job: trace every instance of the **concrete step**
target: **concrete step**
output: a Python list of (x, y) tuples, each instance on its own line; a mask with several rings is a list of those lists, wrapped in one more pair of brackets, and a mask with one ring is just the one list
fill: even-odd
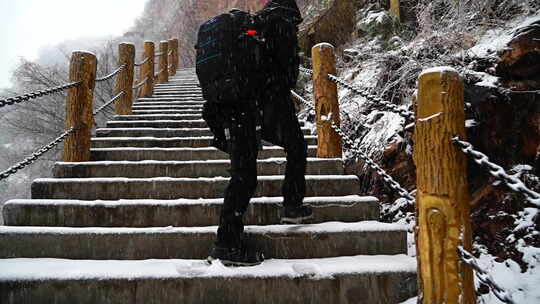
[(178, 120), (158, 120), (149, 121), (151, 120), (141, 121), (109, 121), (105, 124), (107, 128), (208, 128), (206, 122), (202, 119), (198, 120), (186, 120), (182, 121)]
[(192, 109), (172, 110), (135, 110), (133, 111), (133, 115), (157, 114), (202, 114), (202, 108), (192, 108)]
[(169, 103), (165, 104), (141, 105), (134, 105), (132, 109), (135, 110), (186, 110), (201, 109), (203, 108), (203, 104), (195, 105), (191, 105), (183, 103), (184, 104), (180, 103), (176, 105)]
[(190, 94), (198, 94), (202, 95), (202, 91), (201, 88), (195, 87), (197, 88), (186, 88), (167, 87), (163, 88), (157, 88), (153, 90), (154, 94), (160, 93), (179, 94), (185, 94), (183, 93)]
[[(146, 160), (169, 161), (209, 160), (229, 159), (229, 155), (214, 148), (102, 148), (100, 149), (91, 149), (91, 161), (139, 161)], [(283, 149), (275, 146), (266, 146), (259, 152), (258, 159), (264, 159), (274, 157), (285, 157), (285, 153)], [(308, 157), (316, 157), (317, 146), (308, 146)]]
[[(95, 148), (129, 147), (158, 147), (163, 148), (186, 147), (210, 147), (213, 137), (182, 137), (166, 138), (144, 137), (100, 137), (98, 138), (92, 138), (92, 147)], [(313, 135), (306, 135), (305, 139), (308, 145), (317, 145), (317, 136)], [(267, 146), (273, 144), (267, 143), (263, 144)]]
[[(154, 137), (158, 138), (177, 137), (196, 137), (203, 136), (207, 137), (213, 135), (209, 128), (101, 128), (96, 130), (96, 137)], [(310, 135), (312, 131), (308, 128), (302, 128), (303, 133), (306, 135)]]
[[(169, 226), (180, 227), (207, 226), (215, 225), (218, 220), (224, 199), (139, 200), (103, 201), (53, 200), (39, 200), (11, 200), (4, 205), (3, 212), (4, 224), (8, 226), (52, 226), (75, 227), (165, 227)], [(306, 197), (303, 202), (315, 207), (314, 218), (308, 222), (313, 223), (319, 223), (331, 221), (354, 222), (369, 220), (379, 220), (379, 201), (373, 197), (363, 197), (354, 195), (339, 197)], [(252, 199), (244, 216), (244, 224), (249, 225), (271, 225), (280, 223), (280, 214), (283, 197), (264, 197)]]
[[(230, 177), (230, 160), (215, 160), (211, 161), (205, 160), (203, 161), (142, 161), (138, 162), (120, 161), (87, 162), (79, 163), (58, 162), (54, 165), (53, 174), (54, 178), (84, 178), (107, 177), (144, 178), (163, 177), (172, 177), (176, 178), (189, 177), (213, 177), (217, 176)], [(340, 159), (330, 159), (308, 158), (308, 164), (306, 170), (306, 174), (311, 175), (344, 175), (343, 161)], [(257, 160), (257, 173), (260, 175), (284, 175), (286, 168), (286, 158), (271, 158), (273, 159)]]
[(318, 259), (286, 260), (270, 259), (258, 266), (238, 268), (226, 268), (218, 264), (209, 266), (202, 260), (90, 261), (50, 259), (10, 259), (0, 260), (0, 296), (3, 304), (44, 303), (71, 304), (75, 303), (126, 304), (140, 303), (149, 304), (221, 304), (225, 303), (248, 304), (270, 303), (275, 304), (308, 303), (312, 304), (347, 303), (393, 304), (400, 303), (417, 295), (416, 259), (403, 255), (389, 256), (360, 256)]
[(135, 105), (142, 103), (165, 102), (175, 102), (196, 103), (200, 103), (204, 102), (204, 99), (200, 98), (175, 98), (161, 97), (159, 98), (139, 98), (134, 102), (134, 106)]
[(96, 136), (99, 137), (154, 137), (158, 138), (177, 137), (188, 137), (209, 136), (213, 136), (213, 135), (209, 128), (102, 128), (96, 130)]
[(154, 92), (152, 96), (150, 97), (155, 98), (165, 97), (170, 98), (202, 98), (202, 93), (166, 93)]
[(137, 121), (144, 120), (142, 121), (157, 120), (198, 120), (202, 119), (202, 114), (201, 113), (197, 114), (155, 114), (133, 115), (117, 115), (113, 116), (113, 120), (118, 121)]
[[(110, 228), (27, 227), (0, 226), (0, 258), (52, 258), (112, 260), (163, 259), (199, 259), (206, 258), (216, 238), (217, 226), (198, 227), (130, 228)], [(406, 226), (372, 221), (364, 221), (355, 223), (330, 222), (318, 224), (253, 226), (245, 226), (245, 240), (263, 252), (266, 258), (284, 258), (288, 259), (332, 257), (362, 255), (407, 254), (407, 235)]]
[[(160, 178), (138, 178), (96, 178), (74, 179), (63, 178), (59, 179), (50, 178), (34, 180), (32, 184), (32, 199), (61, 199), (94, 200), (145, 199), (216, 198), (222, 197), (230, 179), (226, 177), (202, 178), (172, 178), (162, 177)], [(340, 176), (314, 175), (306, 175), (306, 196), (336, 196), (357, 195), (360, 188), (359, 179), (355, 176), (346, 175)], [(282, 195), (283, 176), (259, 176), (257, 189), (253, 197), (269, 197)]]

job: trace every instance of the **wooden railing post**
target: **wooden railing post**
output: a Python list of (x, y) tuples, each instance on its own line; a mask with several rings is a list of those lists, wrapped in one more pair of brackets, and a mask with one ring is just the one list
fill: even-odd
[(65, 126), (66, 130), (75, 127), (76, 129), (66, 140), (64, 144), (64, 156), (63, 158), (65, 162), (84, 162), (90, 160), (91, 132), (94, 123), (93, 112), (93, 97), (95, 85), (97, 62), (95, 55), (87, 52), (78, 51), (73, 53), (70, 61), (69, 76), (70, 82), (80, 82), (79, 86), (69, 89), (66, 102), (66, 119)]
[(140, 93), (140, 97), (151, 97), (153, 93), (154, 79), (154, 75), (155, 71), (154, 66), (155, 58), (154, 60), (155, 54), (155, 44), (151, 41), (144, 41), (144, 53), (143, 60), (148, 58), (147, 62), (142, 65), (140, 69), (140, 75), (139, 77), (140, 81), (147, 79), (146, 83), (142, 87)]
[(322, 43), (313, 47), (312, 51), (313, 65), (313, 79), (315, 103), (317, 119), (318, 146), (317, 153), (317, 157), (322, 158), (342, 158), (342, 142), (340, 137), (331, 126), (330, 118), (339, 128), (340, 124), (340, 115), (337, 88), (337, 84), (329, 79), (328, 74), (336, 75), (334, 47), (327, 43)]
[(390, 0), (390, 8), (389, 12), (394, 16), (395, 16), (397, 20), (401, 20), (401, 15), (400, 0)]
[(159, 58), (159, 68), (158, 83), (164, 83), (168, 82), (169, 73), (168, 62), (168, 49), (169, 51), (168, 45), (168, 41), (161, 41), (160, 44), (160, 53), (162, 54)]
[(175, 76), (178, 68), (179, 57), (178, 59), (178, 39), (170, 39), (169, 42), (169, 50), (171, 54), (169, 60), (169, 64), (170, 68), (169, 71), (169, 76)]
[(418, 272), (421, 298), (423, 304), (452, 304), (456, 303), (465, 304), (476, 303), (472, 270), (466, 265), (459, 262), (458, 245), (471, 251), (470, 198), (467, 177), (467, 158), (451, 141), (454, 136), (465, 139), (464, 92), (464, 84), (457, 71), (448, 67), (425, 70), (419, 77), (415, 138), (414, 159), (417, 169), (417, 256), (419, 268)]
[(115, 104), (115, 113), (119, 115), (132, 115), (133, 92), (132, 87), (133, 87), (134, 71), (135, 48), (133, 44), (121, 43), (119, 46), (119, 54), (118, 65), (120, 66), (126, 63), (126, 66), (121, 73), (117, 76), (117, 79), (115, 91), (115, 95), (121, 93), (119, 92), (124, 92), (124, 94)]

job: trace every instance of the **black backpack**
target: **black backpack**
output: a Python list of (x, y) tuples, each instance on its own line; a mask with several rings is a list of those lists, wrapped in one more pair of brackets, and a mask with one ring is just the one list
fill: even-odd
[(228, 13), (217, 16), (200, 25), (196, 47), (196, 72), (203, 92), (203, 96), (208, 102), (225, 103), (242, 101), (250, 98), (250, 86), (255, 86), (253, 76), (259, 68), (262, 43), (262, 39), (259, 39), (252, 15), (246, 12), (235, 9)]
[[(241, 103), (256, 103), (254, 96), (258, 89), (262, 76), (260, 72), (261, 56), (264, 41), (260, 36), (251, 14), (235, 9), (228, 13), (217, 16), (207, 21), (200, 26), (196, 48), (196, 71), (206, 103), (203, 108), (203, 117), (214, 135), (213, 146), (223, 151), (228, 152), (230, 121), (235, 107)], [(256, 104), (248, 104), (252, 108), (256, 111)]]
[(277, 82), (281, 85), (286, 85), (291, 88), (295, 87), (298, 77), (300, 61), (298, 42), (298, 26), (302, 21), (301, 15), (294, 1), (281, 0), (283, 1), (270, 1), (265, 8), (258, 13), (255, 18), (260, 25), (260, 29), (264, 37), (266, 42), (263, 55), (263, 61), (261, 65), (264, 67), (266, 75), (275, 82)]

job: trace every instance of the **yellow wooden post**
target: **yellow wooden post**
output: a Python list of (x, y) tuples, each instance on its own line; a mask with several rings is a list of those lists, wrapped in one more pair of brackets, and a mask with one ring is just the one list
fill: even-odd
[(133, 44), (121, 43), (119, 46), (119, 54), (118, 65), (120, 66), (126, 63), (126, 67), (121, 71), (117, 77), (117, 79), (115, 91), (115, 95), (121, 93), (119, 92), (124, 92), (124, 94), (115, 104), (115, 110), (116, 114), (121, 115), (132, 115), (133, 92), (132, 87), (133, 87), (134, 71), (135, 48)]
[(342, 158), (342, 142), (340, 137), (331, 126), (330, 118), (339, 128), (340, 124), (340, 115), (337, 88), (337, 84), (329, 79), (328, 74), (336, 75), (334, 48), (331, 44), (322, 43), (313, 47), (312, 51), (313, 65), (313, 79), (315, 103), (317, 119), (318, 146), (317, 153), (317, 157), (322, 158)]
[(155, 46), (152, 41), (144, 41), (144, 53), (143, 60), (148, 59), (140, 68), (140, 74), (139, 78), (142, 82), (145, 78), (147, 80), (141, 89), (140, 94), (141, 97), (151, 97), (153, 93), (154, 78), (155, 68), (154, 69)]
[(164, 83), (168, 82), (169, 73), (168, 60), (168, 49), (169, 51), (168, 45), (168, 41), (161, 41), (160, 44), (160, 50), (161, 56), (159, 56), (159, 68), (158, 83)]
[(71, 82), (80, 82), (79, 86), (69, 89), (66, 102), (66, 119), (65, 126), (66, 130), (75, 127), (76, 129), (66, 140), (64, 146), (64, 162), (84, 162), (90, 160), (91, 132), (94, 123), (93, 114), (93, 93), (95, 86), (97, 63), (96, 57), (91, 53), (79, 51), (72, 53), (70, 65), (69, 78)]
[(169, 67), (170, 65), (169, 72), (169, 76), (173, 76), (176, 75), (176, 71), (177, 73), (179, 59), (178, 58), (178, 39), (170, 39), (169, 42), (169, 51), (171, 54), (169, 58)]
[(401, 15), (400, 0), (390, 0), (390, 13), (398, 19), (396, 20), (401, 20)]
[(473, 281), (473, 273), (469, 266), (461, 263), (458, 254), (458, 245), (471, 251), (470, 198), (467, 177), (467, 158), (450, 140), (455, 136), (465, 139), (464, 98), (464, 84), (457, 71), (448, 67), (425, 70), (419, 77), (415, 138), (414, 159), (417, 169), (417, 253), (419, 268), (418, 273), (422, 304), (452, 304), (456, 303), (471, 304), (476, 303)]

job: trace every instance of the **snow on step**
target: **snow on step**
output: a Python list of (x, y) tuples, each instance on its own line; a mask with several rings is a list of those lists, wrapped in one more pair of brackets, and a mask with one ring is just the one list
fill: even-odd
[[(215, 225), (220, 213), (223, 202), (222, 198), (216, 199), (145, 200), (93, 201), (65, 200), (11, 200), (6, 203), (3, 210), (5, 224), (11, 226), (54, 226), (77, 227), (160, 227), (173, 226), (177, 227), (206, 226)], [(330, 221), (353, 222), (379, 219), (379, 203), (376, 198), (352, 195), (337, 197), (306, 197), (304, 202), (315, 207), (314, 218), (309, 222), (318, 223)], [(244, 218), (244, 223), (248, 225), (271, 225), (280, 223), (280, 214), (283, 197), (262, 197), (252, 199)]]
[(137, 137), (148, 136), (160, 138), (173, 137), (184, 137), (207, 136), (211, 136), (213, 135), (209, 128), (101, 128), (96, 130), (96, 137)]
[[(213, 134), (209, 128), (101, 128), (96, 130), (96, 136), (99, 137), (148, 137), (147, 136), (160, 138), (173, 137), (204, 137), (213, 136)], [(311, 129), (307, 128), (302, 128), (303, 134), (307, 135), (311, 134)]]
[(134, 115), (147, 114), (187, 114), (202, 113), (202, 109), (200, 108), (196, 108), (192, 109), (174, 110), (134, 110), (133, 113)]
[[(91, 162), (75, 163), (57, 162), (54, 167), (53, 174), (55, 178), (78, 178), (101, 177), (118, 177), (139, 178), (162, 177), (201, 177), (230, 176), (230, 160), (207, 160), (205, 161), (141, 161), (137, 162), (129, 161), (113, 161)], [(339, 159), (308, 158), (307, 162), (306, 174), (315, 175), (323, 174), (328, 175), (344, 174), (343, 160)], [(257, 160), (257, 171), (259, 175), (284, 175), (286, 168), (286, 158), (272, 158), (272, 159)]]
[[(116, 228), (22, 227), (2, 226), (0, 230), (0, 258), (43, 258), (48, 257), (78, 259), (147, 259), (152, 258), (163, 259), (176, 258), (180, 259), (205, 258), (216, 237), (217, 226), (197, 227)], [(361, 255), (394, 254), (405, 254), (407, 250), (407, 235), (406, 226), (372, 221), (364, 221), (355, 223), (329, 222), (317, 224), (289, 225), (245, 226), (245, 238), (264, 253), (265, 257), (294, 259), (299, 258), (316, 258)]]
[[(160, 147), (164, 148), (177, 147), (210, 147), (214, 136), (202, 137), (171, 137), (167, 138), (145, 137), (104, 137), (92, 138), (92, 147), (97, 148), (122, 147)], [(316, 145), (317, 141), (317, 136), (313, 135), (304, 135), (305, 140), (308, 145)], [(263, 144), (267, 146), (272, 144), (263, 141)]]
[(122, 121), (145, 120), (198, 120), (202, 118), (202, 114), (144, 114), (140, 115), (116, 115), (112, 118), (117, 121)]
[(165, 120), (143, 121), (108, 121), (106, 124), (107, 128), (140, 128), (144, 127), (157, 128), (208, 128), (207, 123), (202, 119), (197, 120)]
[(102, 304), (123, 303), (158, 303), (163, 304), (230, 303), (244, 304), (261, 303), (270, 298), (273, 304), (308, 303), (318, 304), (339, 303), (358, 303), (359, 298), (364, 303), (396, 304), (416, 295), (416, 264), (415, 259), (402, 255), (388, 256), (360, 256), (314, 259), (283, 260), (271, 259), (258, 266), (241, 268), (227, 268), (218, 263), (210, 266), (200, 260), (95, 261), (82, 261), (51, 259), (12, 259), (0, 260), (0, 296), (5, 304), (34, 303), (98, 303)]
[[(114, 161), (135, 161), (148, 160), (175, 161), (204, 160), (229, 159), (228, 154), (222, 152), (213, 147), (195, 148), (125, 148), (97, 148), (91, 149), (91, 161), (103, 161), (107, 160)], [(262, 151), (259, 151), (258, 159), (262, 159), (274, 157), (284, 157), (285, 153), (282, 148), (275, 146), (264, 146)], [(312, 145), (308, 147), (308, 157), (316, 157), (317, 147)]]
[[(36, 179), (32, 184), (32, 199), (70, 199), (91, 200), (100, 199), (107, 200), (130, 199), (167, 199), (190, 198), (218, 198), (222, 196), (229, 181), (229, 177), (199, 178), (172, 178), (163, 177), (159, 178), (90, 178), (76, 179), (64, 178), (56, 179), (52, 178)], [(337, 196), (358, 194), (360, 187), (358, 177), (349, 175), (306, 175), (306, 196)], [(281, 196), (284, 176), (259, 176), (257, 188), (254, 197), (262, 197)]]

